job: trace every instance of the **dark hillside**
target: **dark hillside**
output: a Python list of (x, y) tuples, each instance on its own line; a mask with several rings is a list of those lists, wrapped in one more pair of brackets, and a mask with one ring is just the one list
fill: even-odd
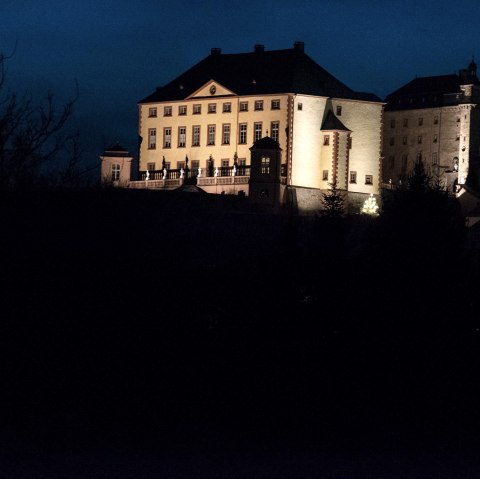
[(402, 265), (394, 263), (401, 244), (391, 233), (393, 227), (358, 217), (333, 225), (318, 220), (260, 214), (237, 197), (105, 189), (4, 195), (1, 200), (1, 384), (1, 465), (5, 477), (91, 478), (308, 477), (343, 478), (389, 477), (477, 477), (480, 416), (478, 405), (480, 347), (476, 267), (449, 256), (439, 258), (440, 267), (428, 257), (428, 249), (402, 250)]

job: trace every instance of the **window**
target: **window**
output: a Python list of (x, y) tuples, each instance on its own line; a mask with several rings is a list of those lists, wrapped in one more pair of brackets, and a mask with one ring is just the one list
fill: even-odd
[(164, 148), (171, 148), (171, 129), (169, 126), (168, 128), (164, 128), (164, 142), (163, 144)]
[(215, 129), (216, 129), (215, 125), (208, 125), (208, 134), (207, 145), (215, 145)]
[(353, 140), (351, 136), (348, 136), (347, 139), (347, 149), (352, 149)]
[(165, 164), (165, 168), (168, 170), (170, 170), (171, 166), (171, 162), (170, 161), (166, 161)]
[(184, 169), (185, 167), (185, 162), (183, 161), (177, 161), (177, 169)]
[(325, 146), (329, 145), (330, 136), (328, 135), (324, 135), (324, 141), (323, 143)]
[(261, 160), (261, 174), (269, 174), (270, 172), (270, 158), (266, 157), (262, 157)]
[(199, 104), (194, 104), (193, 107), (193, 114), (201, 114), (201, 105)]
[(437, 152), (433, 152), (432, 155), (432, 165), (437, 165), (438, 163), (438, 161)]
[(393, 156), (389, 156), (389, 160), (388, 165), (389, 163), (389, 169), (394, 169), (395, 165), (395, 157)]
[(460, 117), (459, 117), (456, 119), (457, 123), (460, 122)]
[(355, 171), (351, 171), (350, 174), (350, 183), (356, 183), (357, 181), (357, 172)]
[(271, 101), (271, 108), (272, 110), (276, 110), (280, 109), (280, 100), (276, 99)]
[(417, 143), (420, 144), (422, 143), (422, 137), (420, 134), (417, 139)]
[(402, 162), (401, 166), (402, 172), (404, 172), (405, 173), (407, 169), (408, 158), (406, 154), (402, 155)]
[(156, 149), (156, 129), (154, 128), (148, 130), (148, 148), (151, 149)]
[(389, 141), (390, 146), (394, 146), (394, 137), (391, 137)]
[(231, 103), (223, 103), (223, 110), (224, 114), (226, 112), (231, 112)]
[(438, 139), (437, 135), (435, 134), (433, 137), (433, 143), (437, 143)]
[(256, 141), (262, 138), (262, 123), (260, 122), (256, 123), (254, 123), (254, 141)]
[(365, 178), (365, 184), (368, 185), (373, 185), (373, 175), (366, 175)]
[(323, 170), (322, 175), (322, 180), (324, 181), (328, 181), (328, 170)]
[(390, 123), (390, 127), (393, 128), (395, 128), (395, 119), (391, 119)]
[(170, 106), (165, 106), (164, 109), (164, 116), (172, 116), (172, 107)]
[(248, 111), (248, 102), (240, 102), (240, 111)]
[(229, 176), (229, 159), (221, 159), (221, 164), (220, 175), (223, 176)]
[(423, 124), (423, 118), (419, 118), (418, 121), (418, 126), (422, 126)]
[(112, 164), (112, 181), (118, 181), (120, 177), (120, 164)]
[(254, 104), (254, 108), (256, 111), (261, 110), (263, 110), (263, 100), (256, 100)]
[(407, 145), (407, 136), (404, 136), (402, 139), (402, 143), (403, 145)]
[(199, 160), (192, 160), (191, 164), (192, 170), (192, 175), (197, 177), (199, 168), (200, 163)]
[(408, 127), (408, 120), (406, 117), (403, 121), (403, 125), (404, 127)]
[(438, 124), (438, 116), (435, 116), (434, 119), (434, 123), (435, 125)]
[(157, 108), (155, 107), (151, 107), (153, 108), (149, 108), (149, 115), (147, 116), (152, 117), (157, 117)]
[(239, 144), (246, 144), (247, 142), (247, 124), (245, 123), (243, 123), (239, 125)]
[(200, 146), (200, 126), (196, 125), (192, 127), (192, 146)]
[(208, 104), (208, 113), (216, 113), (216, 104), (214, 103), (210, 103), (212, 104)]
[(224, 124), (222, 127), (222, 144), (226, 144), (224, 145), (230, 144), (230, 124)]
[(147, 169), (148, 171), (152, 171), (155, 170), (155, 164), (154, 162), (151, 162), (147, 163)]
[(337, 116), (341, 116), (342, 112), (342, 107), (341, 105), (337, 105), (336, 110), (336, 114)]
[(302, 109), (303, 111), (303, 105), (302, 103), (298, 103), (297, 106), (297, 110), (301, 111)]
[(459, 141), (460, 140), (460, 136), (457, 132), (456, 139), (456, 141)]
[(276, 141), (278, 142), (279, 140), (279, 123), (278, 121), (276, 122), (272, 122), (271, 125), (271, 138)]
[(179, 127), (178, 132), (178, 147), (185, 147), (186, 145), (186, 127), (182, 126), (183, 127)]
[(187, 106), (183, 105), (181, 106), (179, 106), (178, 114), (181, 115), (186, 115), (187, 113)]

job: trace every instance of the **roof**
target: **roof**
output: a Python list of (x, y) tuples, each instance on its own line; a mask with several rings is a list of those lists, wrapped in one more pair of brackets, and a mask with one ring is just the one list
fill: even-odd
[(281, 150), (279, 143), (275, 140), (267, 136), (266, 136), (254, 142), (254, 143), (250, 149), (262, 149), (277, 150)]
[(331, 110), (329, 110), (326, 115), (320, 130), (329, 131), (333, 130), (344, 131), (351, 131), (339, 120), (337, 116), (335, 116)]
[(464, 97), (461, 85), (468, 83), (478, 84), (478, 80), (475, 76), (467, 78), (463, 78), (459, 75), (455, 74), (446, 75), (423, 77), (416, 78), (390, 94), (386, 98), (387, 105), (385, 110), (399, 110), (438, 107), (445, 105), (455, 105), (464, 102)]
[(380, 98), (370, 93), (359, 93), (355, 92), (333, 76), (304, 53), (303, 46), (290, 49), (268, 51), (262, 50), (249, 53), (229, 54), (221, 54), (219, 49), (213, 49), (211, 54), (166, 85), (157, 89), (138, 103), (143, 103), (182, 100), (188, 97), (212, 79), (229, 89), (237, 95), (255, 95), (259, 94), (292, 93), (380, 102)]
[(128, 150), (121, 146), (120, 144), (116, 143), (105, 150), (102, 156), (117, 157), (125, 157), (129, 156), (129, 154)]

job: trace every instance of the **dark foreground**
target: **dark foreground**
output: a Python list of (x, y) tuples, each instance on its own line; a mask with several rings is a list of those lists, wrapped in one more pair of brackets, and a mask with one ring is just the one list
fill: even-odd
[(235, 198), (98, 190), (88, 192), (17, 195), (2, 197), (1, 218), (0, 477), (11, 478), (334, 478), (475, 478), (480, 476), (480, 348), (477, 266), (469, 249), (436, 247), (427, 233), (418, 232), (413, 243), (376, 232), (374, 224), (356, 217), (340, 225), (253, 213)]

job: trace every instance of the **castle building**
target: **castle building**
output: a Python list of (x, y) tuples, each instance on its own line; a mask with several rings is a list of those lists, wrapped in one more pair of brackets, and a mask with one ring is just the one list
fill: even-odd
[(223, 54), (219, 48), (213, 48), (208, 56), (166, 85), (158, 88), (139, 102), (139, 178), (164, 181), (181, 177), (196, 179), (196, 184), (208, 192), (249, 193), (250, 148), (258, 140), (268, 137), (277, 142), (281, 152), (280, 183), (284, 194), (287, 189), (293, 190), (300, 209), (318, 209), (321, 190), (329, 189), (329, 184), (335, 182), (340, 190), (367, 195), (380, 193), (383, 103), (373, 94), (355, 92), (325, 70), (305, 53), (303, 42), (296, 42), (291, 49), (268, 51), (261, 45), (256, 45), (251, 53)]
[(477, 175), (479, 159), (480, 137), (480, 83), (477, 77), (477, 67), (473, 59), (466, 69), (462, 69), (456, 74), (416, 78), (387, 96), (385, 109), (383, 178), (385, 182), (395, 185), (401, 182), (411, 170), (416, 160), (421, 159), (429, 172), (435, 176), (453, 192), (458, 191), (462, 185), (469, 183), (475, 187), (478, 183)]

